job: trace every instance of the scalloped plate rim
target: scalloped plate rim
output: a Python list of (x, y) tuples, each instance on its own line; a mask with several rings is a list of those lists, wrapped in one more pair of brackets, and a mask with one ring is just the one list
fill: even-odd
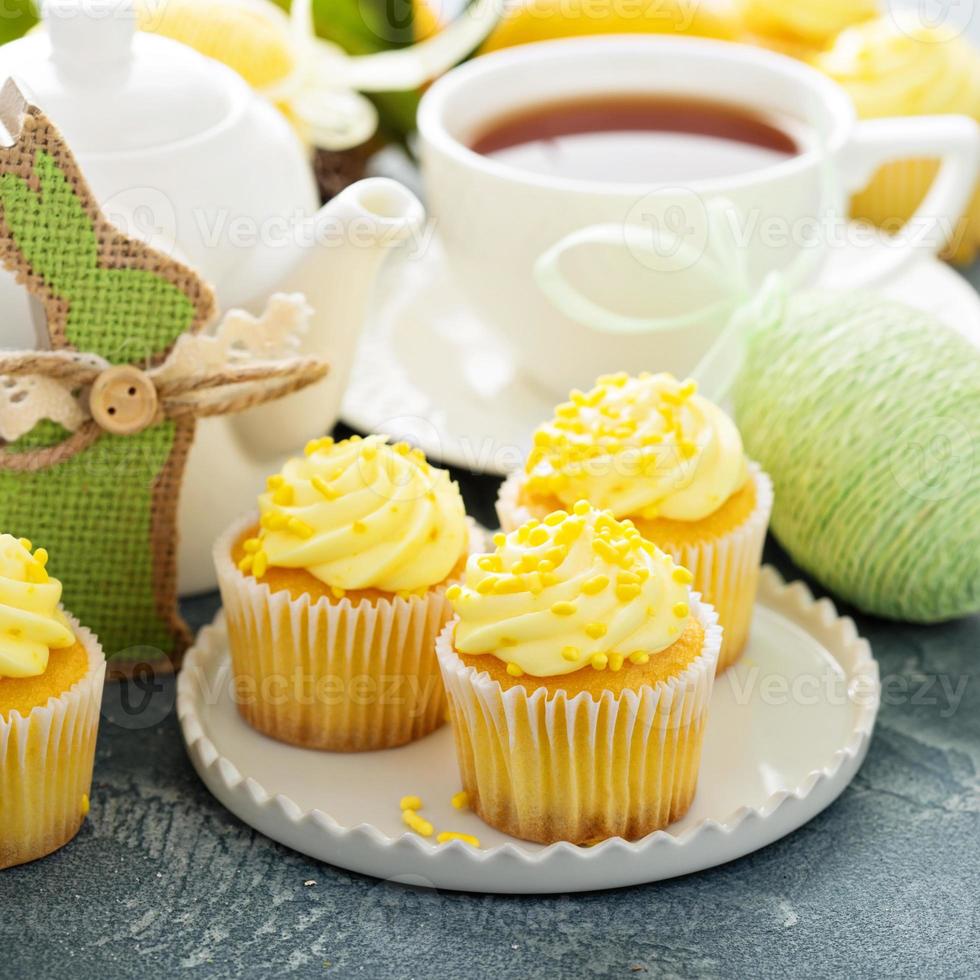
[[(840, 633), (835, 642), (820, 638), (837, 660), (841, 652), (851, 653), (853, 665), (841, 664), (851, 684), (860, 676), (872, 684), (864, 703), (856, 707), (854, 725), (846, 743), (835, 750), (823, 766), (810, 770), (797, 786), (779, 788), (757, 806), (742, 805), (722, 819), (708, 818), (676, 835), (662, 828), (633, 843), (617, 837), (587, 848), (560, 841), (529, 854), (517, 840), (478, 849), (455, 840), (439, 846), (409, 831), (391, 838), (365, 820), (347, 828), (318, 807), (305, 811), (285, 794), (270, 792), (219, 752), (197, 714), (195, 679), (205, 670), (200, 658), (214, 654), (213, 643), (224, 631), (222, 611), (200, 633), (187, 653), (177, 686), (177, 714), (189, 756), (206, 788), (237, 817), (273, 839), (320, 860), (366, 874), (375, 874), (293, 845), (258, 825), (265, 820), (254, 820), (240, 813), (243, 804), (262, 810), (278, 810), (280, 819), (297, 828), (309, 823), (340, 846), (354, 838), (365, 838), (385, 856), (407, 848), (426, 859), (452, 855), (471, 868), (483, 868), (503, 858), (514, 858), (531, 870), (543, 869), (569, 854), (574, 862), (594, 864), (608, 854), (643, 856), (657, 848), (691, 848), (710, 833), (730, 838), (748, 821), (771, 821), (788, 806), (804, 803), (820, 789), (829, 788), (831, 793), (816, 810), (766, 840), (699, 867), (647, 879), (640, 873), (636, 883), (704, 870), (748, 854), (798, 829), (829, 805), (847, 787), (863, 761), (872, 734), (880, 700), (879, 670), (867, 640), (860, 636), (851, 617), (840, 615), (830, 598), (816, 599), (803, 581), (785, 582), (772, 566), (765, 565), (760, 580), (760, 602), (808, 630)], [(422, 880), (415, 883), (433, 887), (507, 893), (545, 893), (553, 891), (592, 890), (629, 885), (623, 882), (587, 883), (580, 888), (552, 889), (538, 880), (535, 887), (481, 887), (478, 881), (466, 885)], [(852, 771), (844, 778), (842, 774), (849, 764)], [(459, 873), (448, 877), (459, 881)]]

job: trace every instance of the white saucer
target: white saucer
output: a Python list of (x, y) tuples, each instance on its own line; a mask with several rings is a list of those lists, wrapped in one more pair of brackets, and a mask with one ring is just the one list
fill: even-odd
[[(427, 738), (400, 749), (360, 754), (323, 753), (290, 747), (262, 736), (242, 721), (231, 698), (227, 636), (221, 619), (204, 629), (187, 655), (178, 682), (178, 714), (191, 760), (206, 786), (230, 811), (263, 834), (322, 861), (380, 878), (439, 888), (500, 893), (549, 893), (593, 890), (655, 881), (708, 868), (740, 857), (792, 832), (830, 804), (850, 782), (865, 756), (877, 711), (880, 691), (877, 665), (851, 619), (839, 617), (829, 600), (815, 601), (803, 583), (785, 584), (769, 566), (763, 572), (751, 642), (740, 664), (718, 679), (712, 700), (697, 798), (685, 818), (633, 844), (616, 837), (590, 848), (561, 843), (545, 846), (520, 841), (491, 829), (472, 813), (453, 810), (449, 798), (460, 789), (451, 731), (446, 726)], [(408, 793), (421, 796), (424, 816), (438, 828), (476, 835), (480, 849), (458, 842), (439, 845), (406, 830), (400, 820), (399, 799)]]
[[(534, 386), (519, 374), (503, 341), (466, 306), (453, 283), (437, 236), (419, 258), (394, 254), (379, 281), (376, 299), (360, 345), (342, 407), (343, 420), (363, 432), (383, 432), (419, 445), (431, 459), (481, 472), (505, 475), (524, 463), (533, 428), (550, 416), (557, 398), (551, 393)], [(893, 280), (876, 288), (883, 294), (929, 311), (980, 344), (980, 301), (974, 288), (950, 267), (936, 259), (922, 258)], [(851, 249), (840, 249), (832, 255), (825, 274), (832, 282), (833, 269), (854, 259)]]

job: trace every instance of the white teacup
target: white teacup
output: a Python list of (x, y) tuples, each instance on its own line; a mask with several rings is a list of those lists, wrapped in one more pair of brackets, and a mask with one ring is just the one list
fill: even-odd
[[(799, 282), (814, 278), (830, 248), (846, 244), (855, 251), (848, 278), (834, 285), (865, 285), (893, 274), (916, 253), (938, 251), (973, 190), (980, 158), (980, 131), (973, 120), (956, 116), (916, 117), (857, 122), (850, 98), (835, 82), (791, 58), (746, 46), (708, 40), (625, 36), (565, 40), (524, 46), (481, 57), (448, 73), (425, 93), (418, 116), (427, 200), (454, 273), (476, 311), (508, 338), (523, 372), (558, 395), (607, 371), (651, 368), (686, 375), (710, 346), (734, 304), (773, 270), (786, 271)], [(468, 146), (495, 121), (522, 109), (575, 98), (646, 93), (729, 102), (796, 120), (807, 135), (800, 153), (750, 172), (670, 186), (579, 179), (533, 172), (472, 151)], [(847, 202), (883, 162), (912, 157), (943, 159), (932, 189), (903, 233), (847, 243)], [(719, 258), (717, 214), (729, 216), (728, 258)]]

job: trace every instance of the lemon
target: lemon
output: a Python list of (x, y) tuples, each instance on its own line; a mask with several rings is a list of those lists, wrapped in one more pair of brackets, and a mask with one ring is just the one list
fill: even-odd
[(289, 20), (282, 10), (265, 0), (142, 0), (139, 11), (139, 29), (163, 35), (183, 43), (237, 71), (249, 84), (259, 90), (274, 86), (290, 76), (297, 68), (297, 57), (290, 32)]
[(606, 34), (638, 34), (642, 33), (692, 35), (732, 40), (738, 33), (738, 22), (734, 9), (724, 0), (522, 0), (507, 10), (499, 24), (480, 49), (484, 52), (550, 39)]

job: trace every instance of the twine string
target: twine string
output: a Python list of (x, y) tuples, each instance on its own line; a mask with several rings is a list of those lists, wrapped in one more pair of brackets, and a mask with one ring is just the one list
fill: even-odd
[[(306, 356), (279, 361), (264, 361), (229, 367), (207, 374), (194, 374), (172, 379), (157, 378), (164, 366), (146, 372), (157, 390), (159, 402), (155, 425), (166, 419), (175, 420), (212, 417), (244, 411), (295, 392), (324, 378), (330, 366), (324, 358)], [(0, 376), (16, 377), (41, 376), (58, 380), (73, 388), (89, 388), (110, 364), (96, 355), (60, 350), (0, 353)], [(91, 446), (103, 431), (94, 419), (88, 418), (79, 429), (57, 445), (0, 455), (0, 467), (19, 471), (34, 471), (65, 462)]]

